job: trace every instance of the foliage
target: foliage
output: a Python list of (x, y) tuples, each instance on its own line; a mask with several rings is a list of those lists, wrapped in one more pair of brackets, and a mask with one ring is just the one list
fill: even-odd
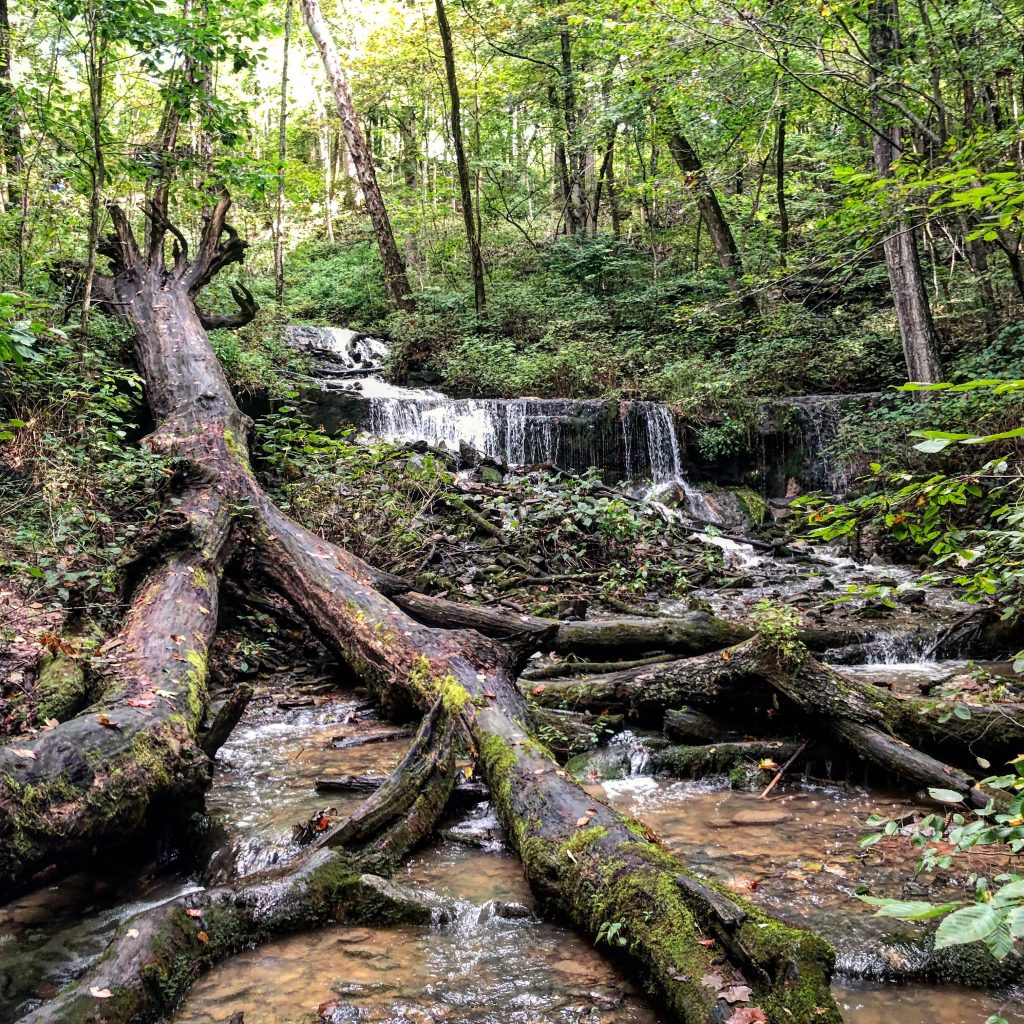
[[(863, 838), (861, 846), (871, 846), (888, 836), (904, 835), (921, 853), (916, 872), (950, 871), (958, 856), (978, 848), (1004, 847), (1013, 854), (1024, 850), (1024, 754), (1009, 763), (1010, 772), (981, 780), (981, 784), (1007, 797), (998, 803), (993, 799), (972, 813), (963, 808), (964, 795), (952, 790), (929, 789), (932, 799), (955, 808), (951, 813), (931, 813), (909, 827), (873, 814), (868, 820), (869, 826), (880, 829)], [(1011, 873), (1000, 873), (991, 880), (973, 871), (968, 876), (975, 900), (964, 905), (963, 901), (938, 905), (923, 901), (908, 901), (861, 895), (859, 899), (877, 908), (876, 915), (912, 921), (942, 918), (935, 936), (935, 949), (982, 941), (996, 959), (1004, 959), (1012, 950), (1015, 942), (1024, 938), (1024, 877)]]
[(61, 605), (87, 606), (99, 614), (116, 598), (130, 551), (157, 513), (164, 479), (172, 470), (165, 460), (136, 444), (143, 380), (121, 364), (123, 336), (111, 321), (100, 320), (89, 350), (78, 351), (59, 335), (39, 350), (46, 358), (14, 369), (0, 367), (1, 416), (7, 420), (0, 434), (0, 571), (15, 575), (28, 591)]

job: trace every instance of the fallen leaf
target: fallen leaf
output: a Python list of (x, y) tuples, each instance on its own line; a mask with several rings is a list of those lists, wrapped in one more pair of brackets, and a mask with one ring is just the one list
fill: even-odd
[(760, 760), (758, 766), (759, 770), (770, 771), (778, 771), (779, 765), (772, 759), (767, 757)]
[(464, 773), (464, 776), (467, 780), (471, 778), (473, 773), (473, 765), (468, 765), (463, 769)]
[(717, 992), (723, 988), (724, 984), (724, 979), (722, 975), (716, 972), (704, 975), (701, 980), (702, 985), (713, 989)]
[(108, 728), (115, 729), (121, 729), (120, 725), (113, 721), (105, 714), (101, 714), (97, 718), (98, 723)]
[(155, 707), (156, 703), (156, 699), (145, 699), (134, 698), (126, 700), (127, 705), (134, 708), (148, 708)]
[(713, 948), (715, 944), (715, 940), (710, 938), (706, 938), (698, 940), (698, 944), (706, 948)]
[(726, 650), (722, 652), (722, 661), (727, 661), (731, 658), (730, 652)]
[(746, 985), (734, 985), (727, 988), (721, 992), (721, 997), (730, 1003), (743, 1002), (749, 1001), (752, 995), (752, 989)]
[(60, 724), (58, 720), (54, 718), (46, 718), (40, 728), (43, 731), (49, 731), (55, 728)]
[(16, 756), (27, 759), (36, 759), (36, 754), (34, 751), (27, 749), (22, 749), (14, 748), (12, 751)]
[(735, 877), (725, 881), (724, 885), (733, 892), (740, 893), (752, 892), (757, 889), (759, 884), (757, 880), (745, 877)]
[(725, 1022), (725, 1024), (764, 1024), (768, 1019), (762, 1010), (756, 1007), (743, 1007), (735, 1010), (731, 1016)]
[(107, 988), (102, 989), (95, 986), (92, 986), (89, 991), (92, 996), (99, 999), (106, 999), (112, 996), (111, 990)]
[(170, 638), (177, 644), (184, 642), (184, 636), (179, 634), (173, 634)]
[(203, 910), (196, 908), (187, 908), (185, 912), (191, 918), (201, 918), (203, 915)]
[(484, 691), (483, 696), (493, 699), (497, 696), (493, 691)]
[(540, 684), (531, 691), (533, 695), (538, 695), (542, 693), (546, 688), (546, 684)]
[(208, 934), (204, 931), (199, 931), (197, 934), (197, 938), (200, 942), (205, 943), (209, 943), (209, 938)]
[(579, 828), (586, 827), (590, 822), (591, 818), (587, 816), (583, 816), (578, 819), (576, 823), (576, 827)]
[(134, 939), (139, 937), (139, 930), (135, 928), (130, 928), (126, 934), (128, 938)]

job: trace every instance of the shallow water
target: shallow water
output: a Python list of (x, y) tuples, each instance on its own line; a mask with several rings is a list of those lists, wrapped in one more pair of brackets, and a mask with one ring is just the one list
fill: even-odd
[[(518, 860), (506, 850), (492, 810), (484, 804), (442, 830), (444, 837), (411, 856), (396, 880), (457, 901), (456, 921), (441, 928), (382, 929), (334, 927), (273, 942), (224, 963), (198, 981), (173, 1024), (218, 1024), (242, 1009), (247, 1024), (312, 1024), (323, 1004), (333, 1004), (334, 1019), (384, 1022), (443, 1021), (488, 1024), (654, 1024), (663, 1019), (614, 964), (576, 933), (530, 917), (511, 919), (490, 913), (494, 899), (533, 914), (534, 902)], [(907, 950), (885, 942), (885, 927), (851, 894), (860, 882), (895, 895), (912, 876), (912, 860), (899, 844), (881, 844), (864, 853), (857, 845), (867, 812), (898, 815), (914, 808), (907, 800), (832, 786), (795, 785), (772, 802), (710, 782), (673, 782), (638, 776), (593, 788), (616, 806), (637, 815), (659, 832), (665, 844), (709, 876), (729, 881), (781, 917), (815, 927), (838, 945), (841, 969), (872, 969)], [(221, 858), (222, 873), (245, 873), (300, 852), (291, 839), (292, 826), (329, 802), (342, 814), (359, 798), (316, 795), (316, 775), (387, 771), (404, 752), (408, 739), (339, 749), (329, 744), (332, 737), (368, 735), (386, 728), (372, 719), (356, 718), (358, 701), (330, 698), (317, 707), (283, 712), (269, 705), (252, 707), (221, 754), (208, 807), (222, 816), (228, 855)], [(46, 996), (100, 951), (114, 925), (135, 905), (172, 896), (185, 883), (179, 879), (104, 880), (72, 879), (4, 908), (0, 921), (0, 948), (8, 974), (5, 997)], [(997, 1011), (1013, 1024), (1024, 1024), (1024, 998), (1005, 999), (960, 989), (922, 985), (901, 987), (840, 979), (835, 989), (847, 1024), (978, 1024)], [(8, 957), (17, 948), (18, 966)]]

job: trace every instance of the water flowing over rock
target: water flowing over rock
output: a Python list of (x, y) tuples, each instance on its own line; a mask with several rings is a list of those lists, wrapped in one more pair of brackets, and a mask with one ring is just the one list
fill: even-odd
[[(288, 340), (326, 361), (324, 387), (319, 394), (303, 394), (315, 407), (314, 418), (331, 431), (350, 421), (374, 436), (397, 442), (422, 442), (456, 451), (467, 444), (483, 456), (514, 468), (545, 464), (580, 471), (596, 466), (614, 479), (647, 480), (662, 486), (685, 480), (684, 450), (674, 414), (668, 406), (652, 402), (603, 400), (452, 398), (432, 389), (397, 387), (375, 375), (386, 357), (387, 343), (344, 329), (304, 327), (289, 327)], [(340, 376), (361, 378), (331, 381), (331, 366), (340, 366)]]

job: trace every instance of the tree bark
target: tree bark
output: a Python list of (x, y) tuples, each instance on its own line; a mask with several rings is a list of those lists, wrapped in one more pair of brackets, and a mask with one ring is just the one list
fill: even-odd
[(780, 106), (777, 118), (775, 165), (776, 179), (776, 202), (779, 214), (779, 261), (782, 268), (786, 268), (789, 245), (790, 224), (785, 192), (785, 155), (787, 116), (787, 105), (783, 102)]
[(377, 179), (373, 159), (360, 127), (348, 85), (332, 37), (317, 0), (300, 0), (304, 20), (317, 45), (334, 94), (348, 152), (353, 162), (365, 206), (372, 222), (381, 258), (387, 292), (395, 306), (403, 311), (414, 309), (404, 260), (398, 248)]
[(757, 311), (756, 302), (745, 289), (742, 280), (742, 260), (731, 229), (714, 188), (697, 153), (686, 136), (677, 128), (668, 135), (669, 149), (676, 163), (696, 192), (701, 217), (708, 230), (720, 264), (730, 288), (747, 315), (754, 315)]
[(443, 0), (435, 0), (438, 26), (442, 42), (445, 68), (450, 104), (450, 123), (453, 145), (455, 152), (463, 218), (470, 257), (476, 312), (480, 313), (484, 310), (486, 303), (484, 269), (477, 223), (473, 210), (473, 201), (468, 164), (462, 130), (460, 93), (457, 78), (452, 34)]
[(0, 156), (3, 162), (4, 176), (3, 191), (0, 197), (6, 209), (13, 209), (19, 205), (21, 200), (18, 179), (22, 169), (22, 145), (20, 121), (11, 73), (13, 55), (11, 30), (9, 17), (8, 0), (0, 0)]
[[(292, 0), (286, 0), (285, 11), (278, 133), (277, 197), (274, 240), (274, 266), (275, 298), (278, 305), (283, 304), (284, 294), (284, 216), (285, 194), (285, 165), (287, 154), (288, 63), (292, 16)], [(328, 213), (328, 226), (330, 218)]]
[[(919, 256), (916, 227), (908, 214), (897, 212), (893, 229), (886, 234), (883, 245), (889, 279), (909, 380), (933, 383), (942, 379), (938, 337), (933, 321)], [(902, 153), (903, 135), (898, 112), (878, 95), (879, 83), (887, 76), (898, 73), (900, 42), (898, 30), (899, 11), (898, 0), (872, 0), (870, 8), (869, 57), (872, 67), (872, 117), (875, 127), (873, 149), (876, 172), (881, 179), (892, 179), (894, 165)]]

